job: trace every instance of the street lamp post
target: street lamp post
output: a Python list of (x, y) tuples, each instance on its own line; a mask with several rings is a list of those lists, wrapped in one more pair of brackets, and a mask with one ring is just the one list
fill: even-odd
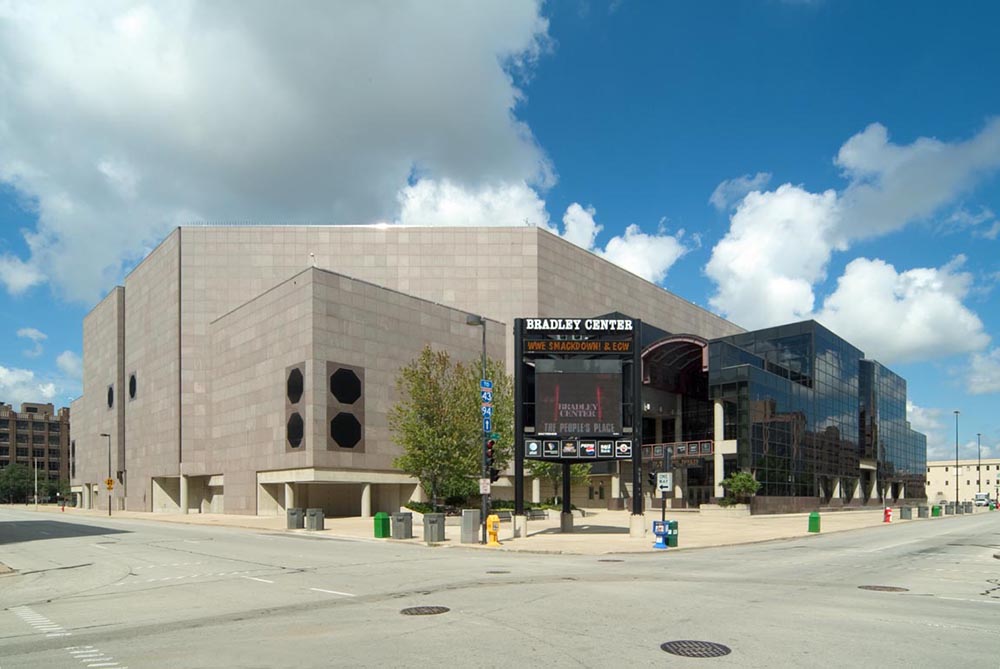
[(955, 462), (956, 492), (956, 508), (959, 503), (959, 482), (960, 484), (959, 475), (959, 418), (960, 410), (954, 410), (955, 418)]
[[(486, 319), (479, 315), (467, 314), (466, 325), (481, 327), (482, 331), (481, 376), (481, 380), (486, 380)], [(489, 493), (482, 493), (481, 498), (482, 529), (481, 534), (481, 544), (487, 544), (487, 528), (486, 521), (489, 508), (490, 498)], [(489, 466), (487, 459), (487, 446), (488, 434), (484, 426), (482, 433), (481, 478), (489, 481), (490, 477)]]
[(977, 433), (977, 447), (978, 451), (977, 464), (977, 482), (978, 492), (982, 492), (981, 483), (981, 433)]
[[(100, 436), (107, 438), (108, 442), (108, 480), (111, 480), (111, 435), (106, 433), (101, 433)], [(112, 503), (111, 499), (112, 495), (112, 491), (109, 487), (108, 491), (108, 512), (109, 518), (111, 515), (111, 507)]]

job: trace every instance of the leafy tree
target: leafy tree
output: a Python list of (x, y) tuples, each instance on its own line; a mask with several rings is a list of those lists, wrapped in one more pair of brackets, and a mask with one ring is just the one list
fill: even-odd
[(19, 502), (26, 501), (33, 491), (33, 475), (29, 467), (21, 463), (13, 463), (0, 470), (0, 499), (5, 499), (9, 502)]
[[(552, 498), (561, 497), (561, 489), (563, 466), (561, 462), (533, 461), (530, 466), (532, 475), (550, 483), (553, 491)], [(571, 485), (584, 485), (590, 482), (591, 464), (587, 463), (579, 463), (570, 465), (570, 479)]]
[[(389, 412), (389, 427), (404, 453), (394, 461), (394, 466), (416, 477), (432, 501), (442, 497), (467, 497), (478, 490), (477, 480), (481, 474), (483, 438), (480, 387), (480, 362), (454, 363), (447, 352), (433, 350), (428, 346), (409, 364), (400, 369), (396, 383), (399, 399)], [(487, 376), (494, 381), (493, 431), (499, 434), (494, 452), (494, 467), (503, 470), (509, 461), (513, 436), (513, 384), (500, 361), (487, 360)]]
[(736, 502), (749, 503), (751, 497), (760, 489), (761, 485), (749, 472), (744, 472), (740, 471), (732, 474), (727, 478), (721, 481), (721, 485), (726, 491), (728, 496), (734, 498)]

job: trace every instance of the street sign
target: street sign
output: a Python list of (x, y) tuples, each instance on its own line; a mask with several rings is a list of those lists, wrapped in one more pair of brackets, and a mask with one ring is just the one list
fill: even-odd
[(480, 478), (479, 480), (480, 494), (485, 495), (490, 494), (491, 490), (491, 482), (489, 478)]
[(657, 475), (657, 488), (662, 493), (671, 491), (673, 487), (673, 474), (670, 472), (659, 472)]
[(485, 404), (492, 403), (493, 399), (493, 394), (492, 390), (481, 390), (481, 401)]
[(486, 390), (492, 390), (493, 386), (492, 380), (482, 379), (481, 382), (481, 389)]
[(105, 482), (108, 490), (113, 490), (114, 484), (114, 479), (110, 478), (107, 478)]
[(481, 411), (484, 418), (491, 418), (493, 413), (493, 407), (490, 405), (484, 405), (481, 407)]
[(483, 432), (490, 432), (492, 429), (492, 420), (488, 417), (483, 417)]

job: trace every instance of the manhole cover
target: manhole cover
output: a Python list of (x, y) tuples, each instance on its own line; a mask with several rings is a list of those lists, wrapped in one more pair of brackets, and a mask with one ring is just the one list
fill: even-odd
[(861, 585), (859, 589), (872, 591), (887, 592), (905, 592), (910, 591), (906, 588), (892, 586), (872, 585)]
[(485, 573), (490, 574), (509, 574), (510, 572), (506, 570), (489, 570)]
[(624, 560), (620, 559), (599, 559), (598, 562), (609, 563), (617, 563), (624, 562)]
[(677, 640), (663, 643), (660, 647), (663, 651), (679, 656), (701, 658), (719, 657), (727, 655), (731, 653), (731, 649), (724, 645), (712, 642), (695, 640)]
[(401, 609), (400, 613), (404, 615), (420, 616), (427, 615), (436, 615), (445, 613), (451, 610), (447, 607), (439, 606), (418, 606)]

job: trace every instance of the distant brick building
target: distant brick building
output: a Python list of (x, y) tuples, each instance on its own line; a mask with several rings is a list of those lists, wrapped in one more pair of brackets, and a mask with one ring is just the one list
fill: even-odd
[(20, 412), (14, 411), (11, 405), (0, 402), (0, 470), (15, 462), (29, 467), (38, 466), (40, 479), (69, 481), (70, 475), (70, 410), (64, 407), (56, 411), (53, 404), (22, 403)]

